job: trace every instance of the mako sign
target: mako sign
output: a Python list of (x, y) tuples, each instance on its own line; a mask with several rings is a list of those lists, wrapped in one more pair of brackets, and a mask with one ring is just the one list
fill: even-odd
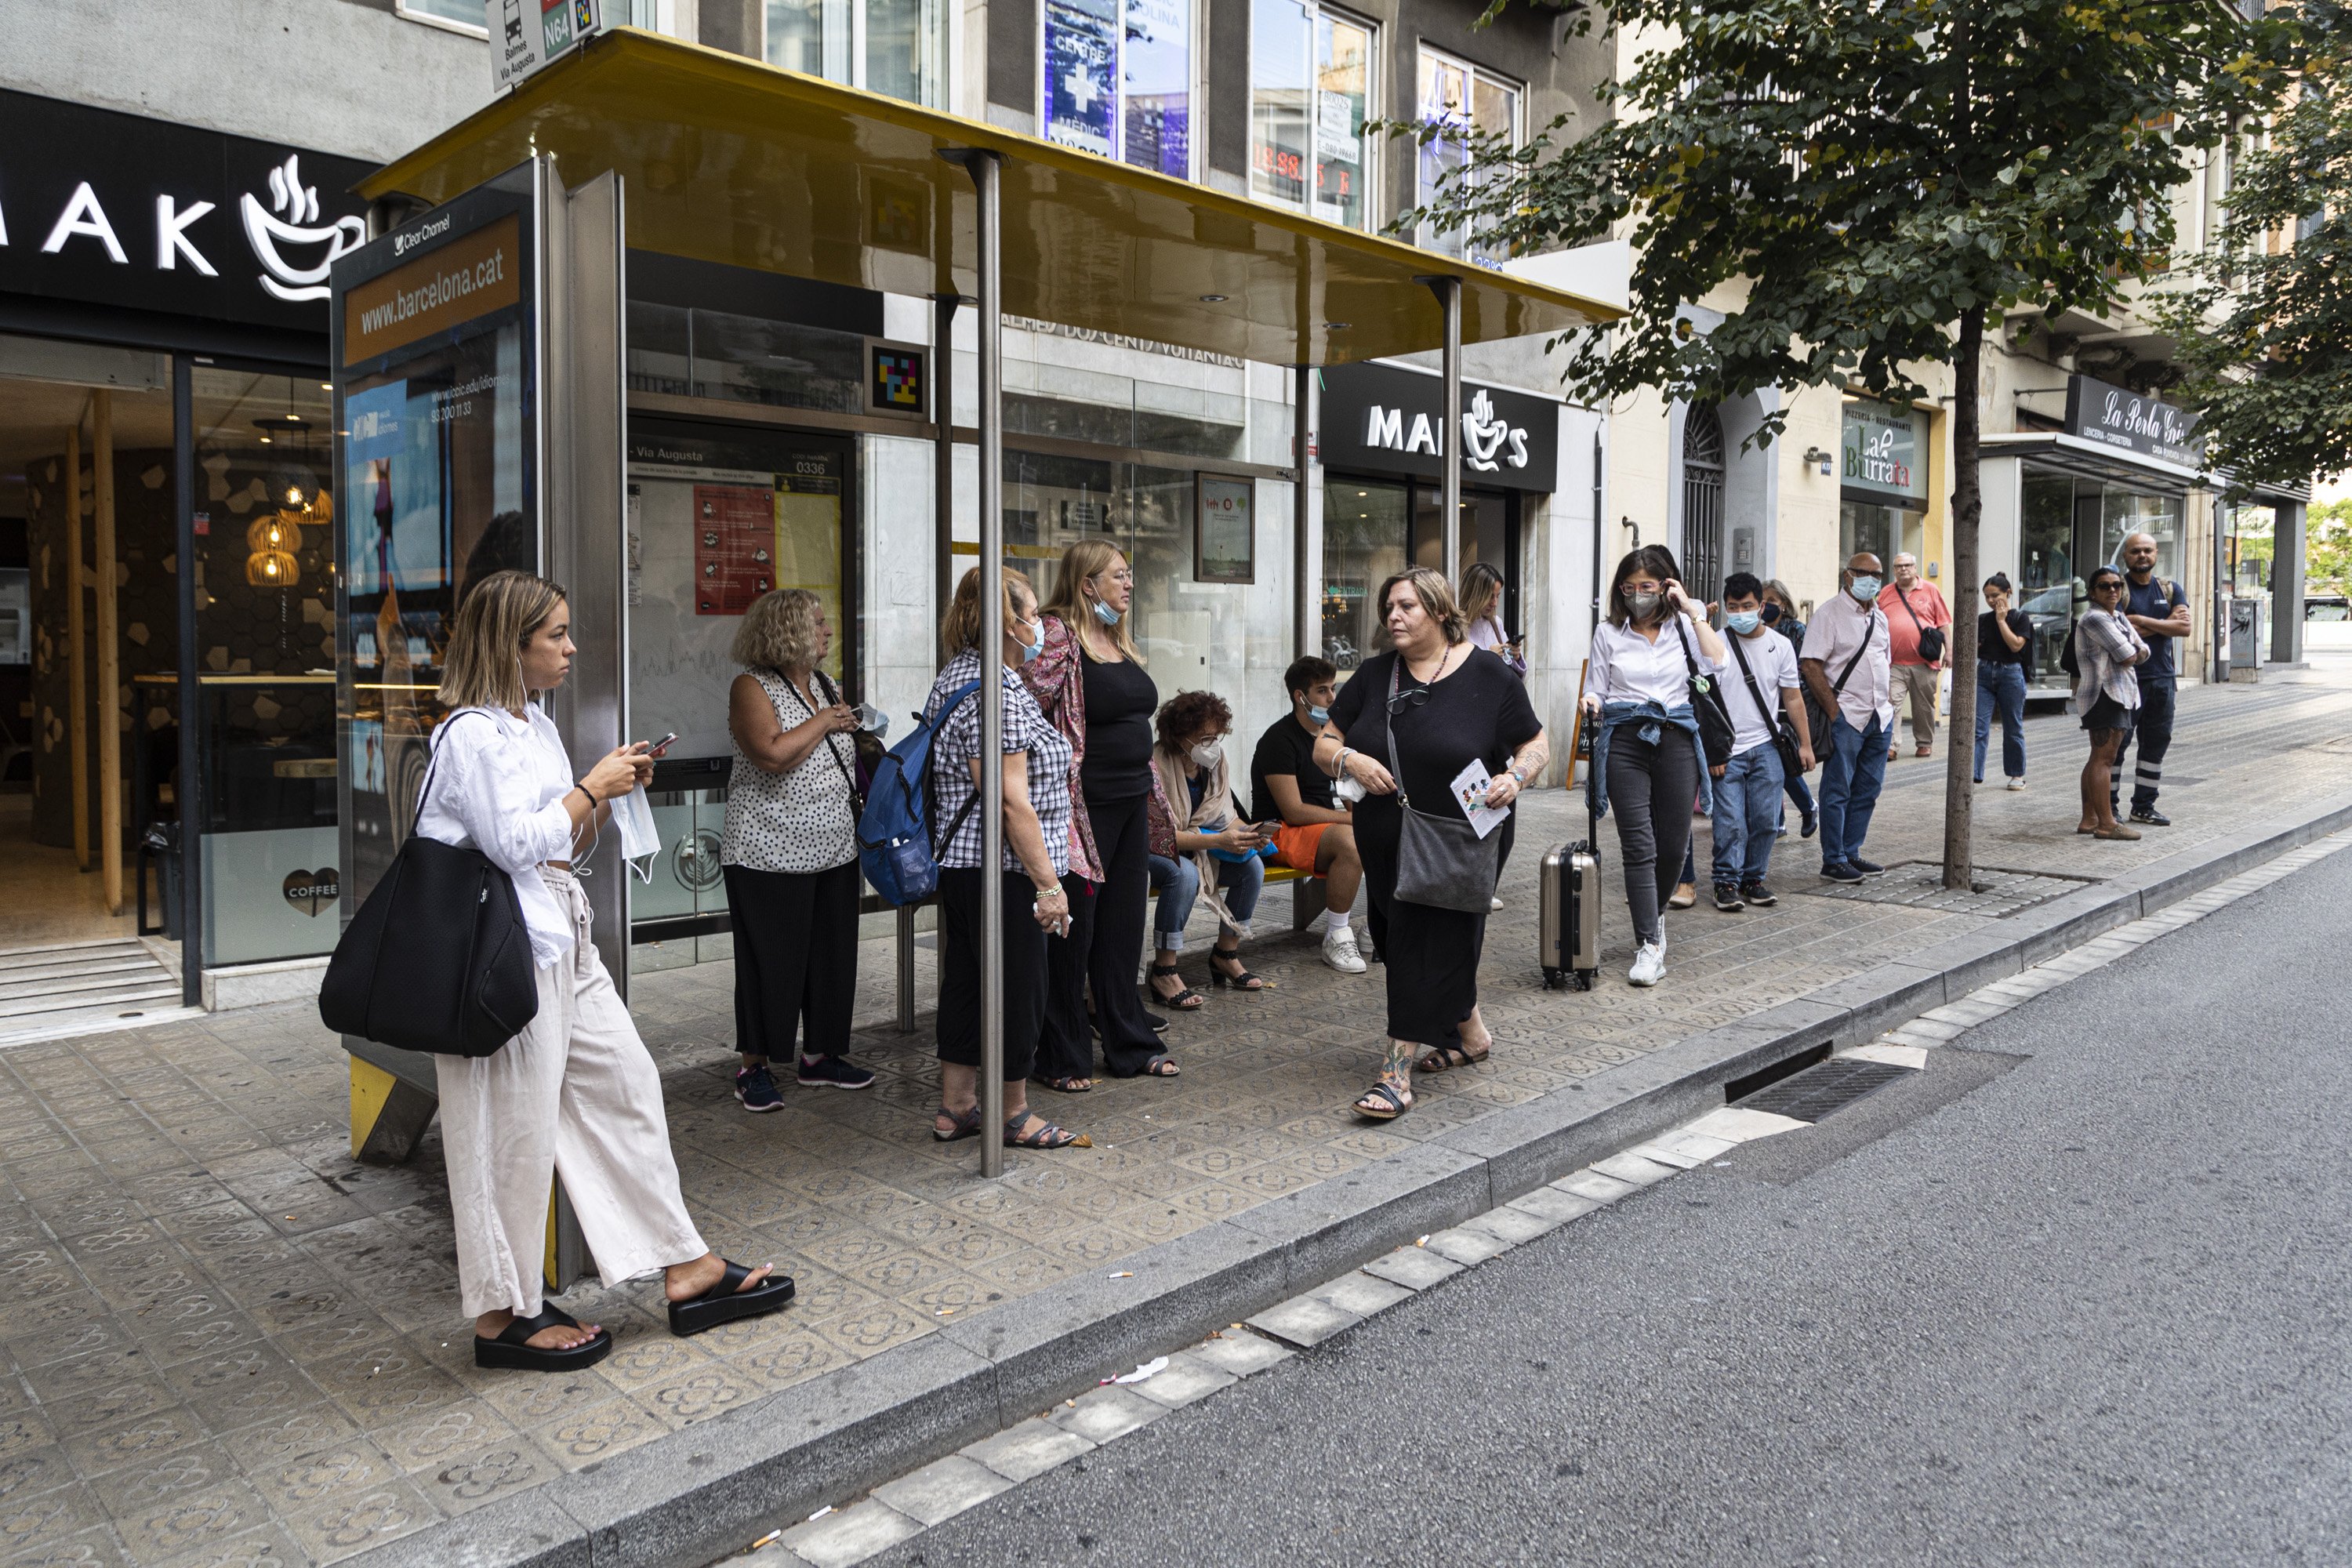
[[(1324, 370), (1319, 448), (1325, 465), (1366, 472), (1442, 478), (1443, 382), (1435, 377), (1379, 364), (1343, 364)], [(1522, 394), (1465, 384), (1459, 442), (1464, 477), (1475, 484), (1548, 493), (1557, 487), (1559, 404)]]
[(365, 242), (364, 205), (351, 189), (372, 167), (359, 161), (0, 89), (0, 292), (326, 334), (330, 266)]

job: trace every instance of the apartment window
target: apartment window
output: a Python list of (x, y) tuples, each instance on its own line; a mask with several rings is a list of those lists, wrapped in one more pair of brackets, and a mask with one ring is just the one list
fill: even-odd
[(484, 37), (488, 36), (486, 0), (395, 0), (394, 8), (397, 14), (406, 18)]
[(1190, 112), (1192, 96), (1193, 14), (1191, 0), (1045, 0), (1044, 13), (1043, 92), (1048, 137), (1056, 142), (1181, 178), (1192, 177)]
[[(1522, 89), (1516, 84), (1423, 47), (1418, 59), (1419, 113), (1423, 122), (1438, 126), (1441, 133), (1419, 148), (1417, 165), (1417, 202), (1424, 205), (1437, 196), (1441, 179), (1467, 162), (1467, 132), (1502, 137), (1507, 145), (1516, 147), (1522, 135)], [(1457, 258), (1465, 254), (1465, 237), (1460, 230), (1437, 230), (1425, 226), (1418, 240), (1424, 247)], [(1469, 247), (1469, 259), (1488, 265), (1498, 265), (1503, 256)]]
[(1297, 0), (1259, 0), (1252, 17), (1252, 190), (1255, 196), (1354, 227), (1364, 227), (1370, 214), (1364, 126), (1370, 116), (1376, 35), (1370, 24)]
[(924, 105), (938, 106), (945, 95), (944, 0), (766, 0), (766, 56), (771, 64)]

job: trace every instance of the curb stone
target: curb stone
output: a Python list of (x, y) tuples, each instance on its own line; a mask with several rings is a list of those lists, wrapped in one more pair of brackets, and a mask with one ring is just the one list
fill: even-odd
[(2172, 855), (1734, 1023), (1686, 1037), (1608, 1075), (1492, 1114), (1355, 1172), (1273, 1200), (1134, 1256), (1126, 1281), (1082, 1276), (1024, 1298), (1017, 1310), (950, 1326), (552, 1481), (346, 1560), (356, 1568), (660, 1568), (706, 1563), (740, 1549), (779, 1518), (798, 1518), (893, 1479), (1092, 1387), (1173, 1343), (1187, 1343), (1311, 1290), (1423, 1235), (1441, 1232), (1721, 1106), (1724, 1084), (1810, 1050), (1856, 1047), (2001, 977), (2013, 975), (2352, 825), (2352, 792), (2327, 797), (2311, 816), (2271, 820)]

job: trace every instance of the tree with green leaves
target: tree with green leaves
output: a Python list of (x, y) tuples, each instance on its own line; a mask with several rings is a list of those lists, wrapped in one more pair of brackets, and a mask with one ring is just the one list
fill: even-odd
[(2352, 498), (2324, 503), (2312, 508), (2308, 519), (2305, 549), (2306, 584), (2309, 591), (2352, 592)]
[(2257, 483), (2296, 483), (2352, 470), (2352, 84), (2344, 78), (2352, 58), (2352, 15), (2339, 0), (2303, 0), (2286, 18), (2295, 51), (2295, 90), (2268, 126), (2267, 144), (2235, 161), (2221, 241), (2187, 269), (2192, 285), (2166, 302), (2165, 321), (2178, 334), (2178, 363), (2189, 373), (2180, 395), (2199, 409), (2210, 460), (2232, 471), (2241, 492)]
[[(1482, 246), (1529, 252), (1627, 232), (1636, 247), (1630, 316), (1611, 330), (1566, 340), (1568, 388), (1595, 403), (1646, 386), (1695, 404), (1823, 384), (1906, 402), (1924, 395), (1919, 369), (1944, 363), (1954, 370), (1954, 735), (1973, 732), (1977, 619), (1979, 367), (1986, 335), (2013, 308), (2107, 310), (2171, 245), (2169, 199), (2189, 150), (2214, 144), (2271, 89), (2263, 23), (2211, 0), (1621, 0), (1608, 19), (1649, 46), (1615, 91), (1616, 117), (1579, 138), (1564, 120), (1517, 149), (1447, 124), (1410, 128), (1413, 135), (1469, 141), (1463, 169), (1400, 224), (1465, 229)], [(1970, 882), (1971, 756), (1956, 742), (1949, 755), (1945, 884)], [(1696, 331), (1685, 308), (1731, 284), (1742, 300), (1711, 331)], [(1769, 444), (1784, 416), (1774, 415), (1754, 438)]]

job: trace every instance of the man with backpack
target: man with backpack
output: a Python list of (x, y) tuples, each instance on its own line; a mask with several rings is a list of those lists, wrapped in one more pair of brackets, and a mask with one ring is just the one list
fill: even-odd
[[(1916, 557), (1906, 552), (1893, 556), (1893, 580), (1882, 592), (1878, 605), (1888, 624), (1893, 676), (1895, 685), (1906, 696), (1917, 757), (1930, 757), (1937, 726), (1939, 678), (1948, 658), (1951, 616), (1949, 607), (1938, 588), (1920, 576)], [(1891, 721), (1887, 740), (1887, 761), (1895, 761), (1898, 749)]]
[(2151, 534), (2135, 531), (2125, 540), (2121, 552), (2126, 571), (2126, 611), (2129, 623), (2147, 641), (2150, 655), (2137, 669), (2141, 700), (2133, 727), (2117, 751), (2110, 794), (2119, 800), (2124, 755), (2137, 743), (2138, 753), (2129, 821), (2145, 826), (2170, 826), (2168, 817), (2156, 808), (2163, 763), (2171, 738), (2176, 703), (2177, 665), (2174, 639), (2186, 638), (2191, 632), (2191, 615), (2179, 583), (2154, 574), (2159, 547)]
[(1818, 798), (1823, 878), (1849, 884), (1884, 872), (1884, 867), (1859, 855), (1883, 784), (1894, 721), (1888, 625), (1879, 607), (1880, 561), (1869, 551), (1854, 553), (1841, 577), (1841, 592), (1820, 605), (1809, 626), (1799, 670), (1808, 694), (1808, 716), (1823, 774)]

